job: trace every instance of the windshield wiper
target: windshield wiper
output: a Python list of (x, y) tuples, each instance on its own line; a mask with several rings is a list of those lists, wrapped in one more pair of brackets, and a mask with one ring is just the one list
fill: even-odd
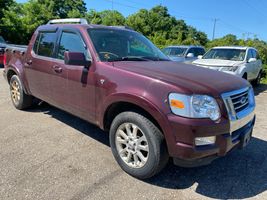
[(123, 56), (125, 57), (121, 57), (110, 59), (107, 60), (111, 62), (120, 61), (151, 61), (151, 59), (140, 56)]
[(169, 59), (165, 59), (157, 57), (149, 56), (126, 56), (124, 57), (120, 57), (106, 60), (110, 62), (123, 61), (170, 61)]

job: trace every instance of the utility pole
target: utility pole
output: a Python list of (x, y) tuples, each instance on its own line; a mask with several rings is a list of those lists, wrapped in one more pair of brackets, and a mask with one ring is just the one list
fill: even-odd
[(219, 19), (215, 18), (214, 20), (213, 33), (212, 40), (214, 40), (215, 36), (216, 24)]

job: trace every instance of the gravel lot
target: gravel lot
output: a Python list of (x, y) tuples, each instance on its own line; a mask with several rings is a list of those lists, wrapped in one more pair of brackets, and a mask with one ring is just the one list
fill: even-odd
[(27, 111), (19, 111), (14, 108), (10, 100), (8, 86), (2, 75), (2, 69), (0, 69), (0, 199), (101, 199), (204, 199), (208, 198), (231, 199), (256, 198), (261, 199), (267, 199), (267, 155), (267, 85), (262, 85), (255, 90), (257, 105), (256, 111), (257, 117), (254, 133), (254, 137), (246, 149), (234, 151), (228, 156), (217, 160), (208, 166), (191, 169), (179, 168), (170, 163), (161, 174), (147, 181), (141, 181), (131, 177), (122, 171), (114, 160), (110, 150), (107, 134), (96, 127), (51, 106), (44, 104), (37, 106)]

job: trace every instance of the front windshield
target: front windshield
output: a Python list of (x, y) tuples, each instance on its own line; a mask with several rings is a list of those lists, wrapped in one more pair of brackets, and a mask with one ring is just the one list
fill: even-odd
[(157, 61), (162, 61), (169, 60), (165, 55), (146, 38), (142, 35), (136, 32), (132, 31), (112, 29), (104, 29), (88, 29), (88, 32), (101, 61), (146, 61), (150, 60)]
[(212, 49), (206, 53), (203, 57), (203, 59), (219, 59), (224, 60), (239, 61), (243, 61), (245, 58), (246, 50), (240, 49), (219, 49), (215, 48), (217, 49)]
[(0, 43), (6, 43), (3, 37), (1, 35), (0, 38)]
[(166, 48), (162, 50), (167, 56), (180, 57), (184, 56), (186, 52), (187, 48), (177, 47), (172, 47), (170, 48)]

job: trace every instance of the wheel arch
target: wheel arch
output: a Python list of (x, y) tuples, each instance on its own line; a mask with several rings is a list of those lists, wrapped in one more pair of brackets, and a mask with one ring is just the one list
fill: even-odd
[(139, 105), (137, 105), (131, 102), (124, 101), (120, 101), (118, 102), (114, 102), (110, 105), (107, 108), (104, 114), (103, 121), (103, 127), (105, 131), (109, 130), (112, 122), (117, 115), (123, 112), (128, 111), (132, 111), (141, 114), (153, 122), (159, 129), (159, 130), (163, 132), (163, 131), (160, 125), (154, 116), (147, 111), (147, 110), (143, 108)]

